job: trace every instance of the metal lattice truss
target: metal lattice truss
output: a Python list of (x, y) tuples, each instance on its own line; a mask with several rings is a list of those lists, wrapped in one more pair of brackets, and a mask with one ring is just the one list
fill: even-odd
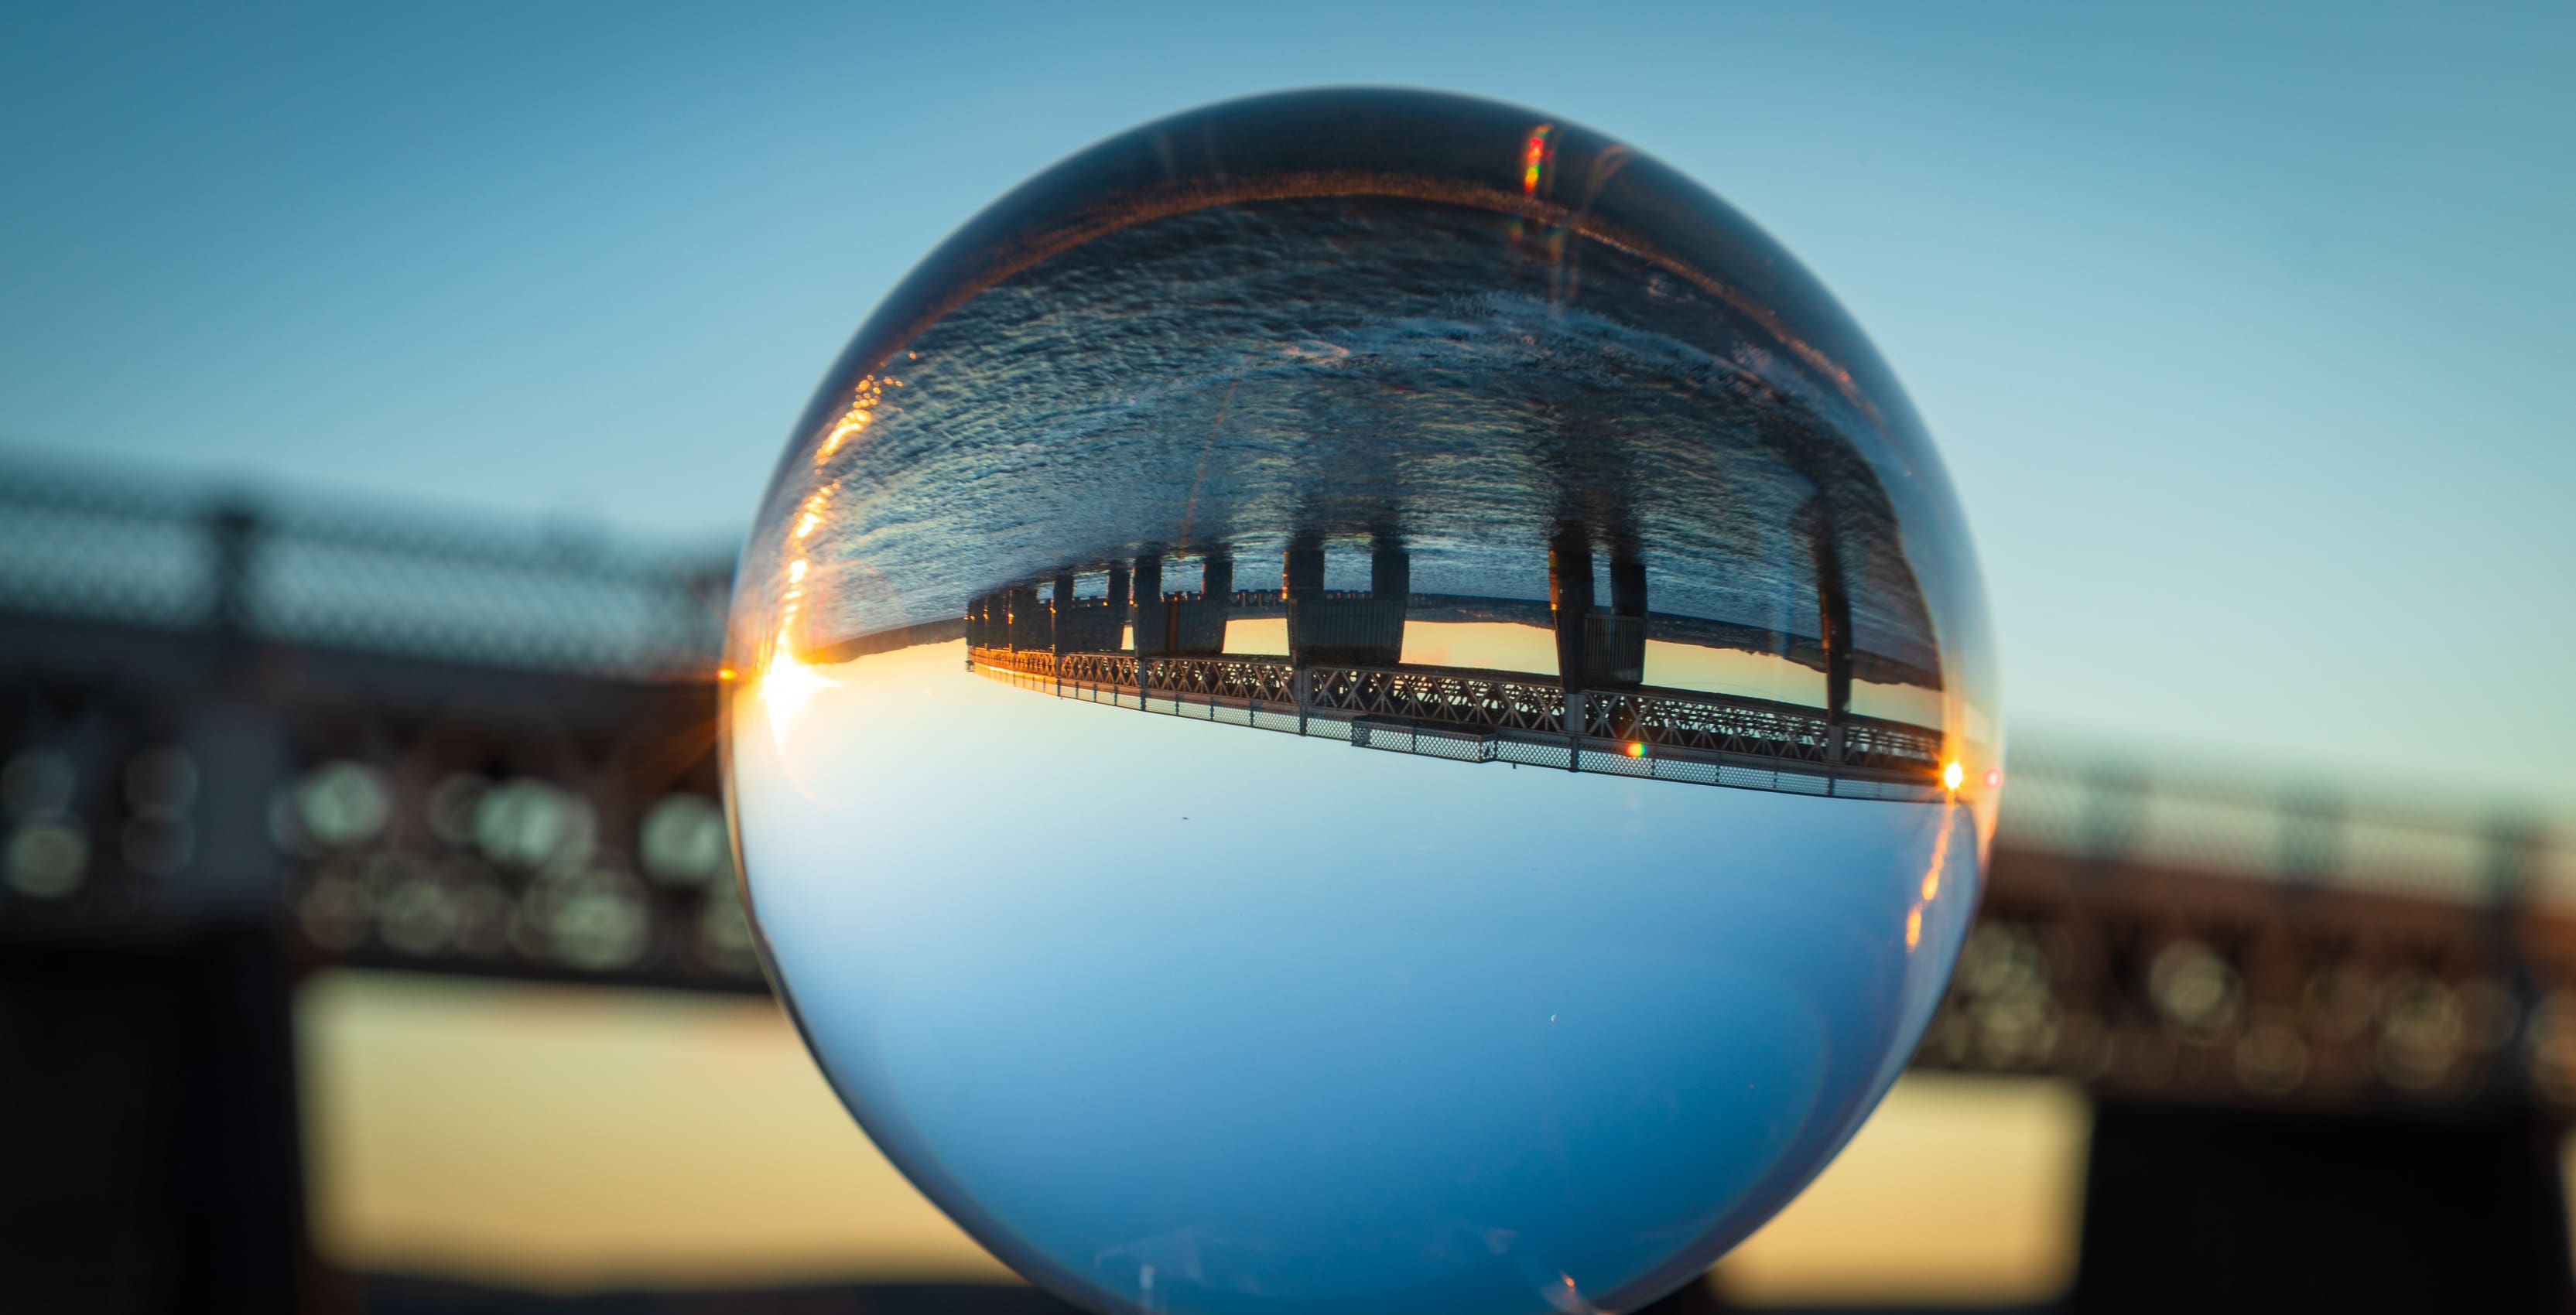
[(1935, 731), (1876, 718), (1829, 718), (1820, 710), (1756, 699), (1659, 688), (1567, 691), (1556, 683), (1515, 673), (1446, 668), (1309, 664), (1265, 656), (1145, 657), (1129, 653), (971, 648), (970, 663), (987, 676), (1066, 697), (1346, 740), (1357, 745), (1471, 761), (1500, 761), (1730, 786), (1876, 798), (1937, 798), (1943, 741)]
[[(2343, 1106), (2374, 1102), (2439, 1103), (2527, 1089), (2562, 1107), (2576, 1103), (2576, 970), (2564, 919), (2508, 904), (2473, 904), (2365, 888), (2281, 884), (2014, 849), (1998, 855), (1980, 917), (1915, 1062), (1928, 1067), (2060, 1075), (2130, 1097)], [(2489, 841), (2507, 864), (2532, 860), (2507, 833)]]

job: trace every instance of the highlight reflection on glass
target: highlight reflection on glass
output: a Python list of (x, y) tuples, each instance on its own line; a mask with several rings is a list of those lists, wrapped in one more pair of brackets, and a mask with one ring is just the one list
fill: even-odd
[(744, 878), (771, 972), (838, 1093), (894, 1161), (981, 1242), (1030, 1277), (1096, 1309), (1192, 1312), (1563, 1312), (1632, 1308), (1684, 1282), (1783, 1205), (1853, 1133), (1902, 1066), (1940, 993), (1975, 901), (2002, 768), (1986, 624), (1969, 541), (1931, 445), (1890, 373), (1826, 293), (1747, 219), (1661, 165), (1561, 120), (1452, 96), (1376, 91), (1279, 94), (1183, 114), (1091, 148), (1001, 199), (930, 256), (861, 330), (800, 421), (737, 576), (725, 744)]

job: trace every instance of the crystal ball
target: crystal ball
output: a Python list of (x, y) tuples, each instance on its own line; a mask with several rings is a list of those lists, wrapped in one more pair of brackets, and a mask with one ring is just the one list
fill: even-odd
[(738, 566), (721, 731), (741, 872), (768, 973), (833, 1088), (884, 1153), (967, 1232), (1030, 1280), (1099, 1312), (1417, 1314), (1627, 1311), (1689, 1281), (1791, 1199), (1853, 1134), (1902, 1068), (1941, 994), (1977, 899), (2003, 765), (1988, 623), (1967, 528), (1932, 444), (1889, 368), (1818, 281), (1744, 215), (1655, 159), (1557, 117), (1453, 95), (1360, 89), (1269, 95), (1182, 113), (1088, 148), (999, 199), (926, 257), (863, 324), (793, 428)]

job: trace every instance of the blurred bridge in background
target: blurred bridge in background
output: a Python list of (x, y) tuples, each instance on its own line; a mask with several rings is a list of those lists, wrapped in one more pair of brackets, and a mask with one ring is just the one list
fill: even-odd
[[(0, 1111), (70, 1129), (60, 1152), (0, 1151), (0, 1211), (50, 1210), (53, 1229), (0, 1242), (0, 1267), (38, 1256), (65, 1267), (129, 1263), (61, 1239), (116, 1237), (156, 1259), (155, 1281), (245, 1294), (244, 1306), (285, 1309), (299, 1261), (264, 1244), (299, 1227), (289, 993), (302, 974), (341, 965), (732, 993), (764, 990), (731, 871), (712, 744), (726, 564), (504, 525), (233, 499), (22, 462), (0, 467), (0, 996), (16, 1077), (0, 1079)], [(2190, 1158), (2165, 1115), (2261, 1130), (2333, 1111), (2355, 1156), (2410, 1136), (2552, 1137), (2576, 1108), (2576, 847), (2544, 817), (2309, 780), (2162, 766), (2109, 745), (2018, 745), (1982, 914), (1916, 1065), (2076, 1080), (2101, 1100), (2078, 1307), (2119, 1278), (2156, 1225), (2155, 1194)], [(2439, 1206), (2461, 1228), (2525, 1238), (2532, 1210), (2556, 1211), (2555, 1162), (2537, 1189), (2499, 1167), (2488, 1197)], [(165, 1171), (99, 1147), (170, 1143), (212, 1110), (230, 1111), (229, 1140), (205, 1139)], [(1138, 673), (1090, 653), (1101, 687), (1134, 686)], [(2267, 1134), (2192, 1142), (2262, 1156)]]

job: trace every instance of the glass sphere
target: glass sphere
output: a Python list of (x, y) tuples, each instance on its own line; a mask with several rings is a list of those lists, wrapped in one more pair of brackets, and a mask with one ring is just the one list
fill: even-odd
[(769, 973), (836, 1091), (894, 1164), (982, 1244), (1034, 1281), (1097, 1311), (1525, 1313), (1631, 1309), (1688, 1281), (1787, 1202), (1850, 1137), (1900, 1071), (1940, 996), (1976, 901), (2002, 766), (1988, 628), (1968, 533), (1931, 443), (1889, 369), (1819, 283), (1746, 217), (1658, 162), (1579, 126), (1499, 104), (1415, 91), (1267, 95), (1181, 114), (1092, 147), (1004, 196), (927, 257), (861, 328), (794, 429), (738, 568), (723, 743), (744, 881)]

